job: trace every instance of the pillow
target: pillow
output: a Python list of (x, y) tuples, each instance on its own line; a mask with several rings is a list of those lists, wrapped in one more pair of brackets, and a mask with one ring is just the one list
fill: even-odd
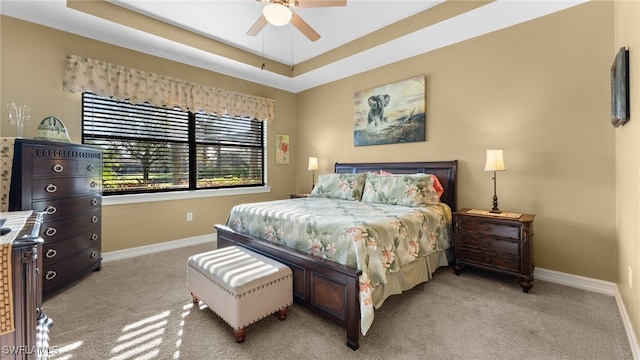
[[(436, 175), (432, 175), (434, 179), (433, 187), (435, 189), (439, 199), (440, 199), (443, 193), (444, 193), (444, 189)], [(379, 174), (382, 175), (398, 175), (384, 170), (379, 170)]]
[(354, 174), (326, 174), (318, 176), (317, 183), (309, 196), (314, 197), (329, 198), (347, 200), (355, 200), (359, 201), (361, 198), (366, 176), (366, 173), (358, 173)]
[(366, 179), (361, 201), (413, 207), (423, 206), (439, 203), (439, 199), (436, 191), (434, 187), (434, 182), (435, 176), (430, 174), (392, 175), (394, 176), (369, 174)]

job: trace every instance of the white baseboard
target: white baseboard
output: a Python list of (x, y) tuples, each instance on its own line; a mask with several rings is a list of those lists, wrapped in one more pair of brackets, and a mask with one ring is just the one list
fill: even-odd
[(536, 267), (534, 271), (534, 279), (545, 281), (562, 285), (611, 296), (615, 296), (617, 290), (617, 286), (615, 283), (576, 275), (569, 274), (547, 269)]
[(209, 234), (193, 237), (143, 246), (127, 249), (119, 250), (103, 253), (103, 262), (107, 262), (124, 259), (150, 254), (162, 251), (171, 250), (183, 247), (201, 244), (209, 242), (217, 242), (217, 234), (213, 233)]
[(636, 339), (635, 333), (625, 306), (622, 300), (621, 296), (617, 287), (616, 288), (616, 293), (615, 297), (623, 322), (629, 341), (633, 357), (633, 359), (640, 359), (640, 348)]
[(629, 342), (633, 357), (633, 359), (640, 359), (640, 348), (629, 316), (616, 283), (559, 272), (542, 268), (535, 268), (534, 273), (534, 278), (540, 280), (598, 293), (615, 297), (615, 300), (618, 307)]

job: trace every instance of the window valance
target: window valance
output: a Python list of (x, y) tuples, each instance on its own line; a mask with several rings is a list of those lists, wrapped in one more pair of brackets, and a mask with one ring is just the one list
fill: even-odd
[(187, 108), (193, 111), (203, 110), (210, 113), (249, 116), (262, 120), (273, 121), (275, 116), (275, 100), (220, 89), (192, 83), (156, 74), (128, 68), (106, 62), (81, 57), (74, 55), (68, 55), (67, 59), (63, 83), (63, 89), (73, 93), (81, 93), (87, 91), (104, 96), (111, 96), (117, 99), (129, 99), (133, 103), (141, 103), (146, 102), (158, 106)]

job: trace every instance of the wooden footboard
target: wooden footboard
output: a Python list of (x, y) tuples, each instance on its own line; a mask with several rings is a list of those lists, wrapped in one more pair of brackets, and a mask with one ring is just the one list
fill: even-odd
[(216, 225), (218, 248), (235, 245), (244, 247), (285, 264), (293, 270), (293, 285), (294, 301), (336, 322), (345, 327), (347, 334), (347, 346), (354, 350), (358, 349), (360, 332), (359, 283), (360, 270), (356, 269), (289, 248), (265, 241), (249, 235), (241, 234), (224, 225)]

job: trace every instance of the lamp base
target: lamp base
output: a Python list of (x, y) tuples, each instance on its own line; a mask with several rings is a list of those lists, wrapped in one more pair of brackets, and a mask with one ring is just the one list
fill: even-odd
[[(494, 213), (498, 214), (503, 212), (499, 210), (498, 205), (498, 198), (495, 192), (495, 188), (494, 187), (493, 205), (492, 210), (491, 208), (490, 213)], [(495, 181), (495, 177), (494, 180)], [(495, 182), (493, 183), (495, 184)]]

